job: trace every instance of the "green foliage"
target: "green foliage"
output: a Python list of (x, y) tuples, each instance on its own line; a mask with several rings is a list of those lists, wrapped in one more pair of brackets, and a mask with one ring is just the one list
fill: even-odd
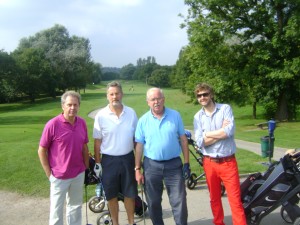
[(133, 75), (135, 72), (136, 68), (133, 64), (129, 64), (124, 66), (121, 68), (120, 74), (120, 78), (124, 80), (131, 80), (133, 79)]
[[(0, 183), (1, 189), (23, 193), (27, 195), (49, 197), (49, 182), (46, 177), (40, 164), (37, 153), (39, 140), (44, 126), (47, 121), (61, 112), (60, 99), (45, 98), (38, 99), (33, 103), (24, 102), (20, 103), (4, 104), (0, 104)], [(261, 122), (265, 122), (262, 116), (262, 106), (258, 107), (258, 120), (253, 120), (251, 116), (251, 106), (239, 107), (233, 104), (233, 109), (236, 120), (236, 138), (254, 142), (259, 142), (261, 136), (267, 135), (267, 130), (259, 130), (255, 124)], [(89, 137), (89, 149), (92, 154), (93, 151), (93, 141), (92, 134), (93, 120), (87, 116), (92, 111), (98, 109), (107, 105), (106, 92), (106, 81), (99, 85), (92, 85), (88, 86), (85, 93), (82, 93), (82, 100), (79, 113), (87, 122)], [(178, 110), (182, 116), (186, 129), (193, 130), (193, 116), (199, 110), (199, 106), (189, 103), (188, 104), (189, 96), (182, 94), (180, 90), (165, 88), (164, 91), (166, 98), (166, 106)], [(124, 95), (123, 102), (127, 105), (134, 108), (139, 117), (149, 110), (146, 100), (146, 90), (151, 87), (140, 81), (121, 81), (123, 87)], [(288, 148), (295, 148), (300, 146), (298, 135), (300, 131), (299, 121), (292, 123), (278, 123), (275, 132), (275, 145)], [(238, 150), (237, 154), (240, 172), (244, 173), (256, 171), (261, 171), (260, 163), (263, 158), (247, 151)], [(193, 171), (198, 172), (201, 168), (196, 161), (191, 158), (191, 166)], [(88, 187), (89, 195), (94, 194), (94, 186)], [(130, 89), (134, 86), (134, 90)]]
[[(298, 1), (290, 0), (283, 2), (269, 0), (265, 1), (231, 1), (213, 0), (209, 1), (203, 0), (186, 0), (185, 2), (189, 7), (189, 13), (181, 27), (187, 27), (190, 43), (184, 50), (180, 57), (180, 61), (185, 61), (185, 65), (189, 66), (191, 72), (186, 84), (186, 90), (191, 89), (191, 85), (199, 81), (205, 81), (215, 86), (217, 96), (220, 101), (233, 101), (239, 105), (248, 104), (250, 100), (254, 105), (258, 103), (275, 105), (275, 111), (268, 109), (267, 113), (279, 120), (295, 119), (295, 106), (300, 104), (300, 98), (294, 98), (299, 95), (300, 75), (299, 70), (300, 42), (299, 29), (300, 19), (299, 15), (300, 5)], [(184, 75), (180, 75), (185, 79)]]
[[(28, 96), (32, 102), (40, 95), (46, 95), (55, 98), (57, 92), (69, 89), (76, 89), (74, 90), (84, 89), (88, 83), (99, 83), (101, 80), (101, 65), (93, 62), (90, 58), (90, 45), (89, 40), (81, 37), (73, 36), (70, 37), (66, 28), (60, 25), (55, 25), (54, 27), (41, 31), (30, 37), (21, 39), (19, 45), (15, 51), (9, 55), (1, 51), (0, 60), (0, 88), (5, 91), (0, 92), (0, 102), (6, 102), (21, 96)], [(12, 91), (16, 92), (13, 97)]]
[(151, 76), (148, 80), (148, 84), (154, 86), (163, 88), (164, 87), (168, 87), (170, 86), (169, 79), (170, 81), (169, 76), (171, 69), (167, 67), (165, 67), (163, 68), (154, 70), (151, 75)]

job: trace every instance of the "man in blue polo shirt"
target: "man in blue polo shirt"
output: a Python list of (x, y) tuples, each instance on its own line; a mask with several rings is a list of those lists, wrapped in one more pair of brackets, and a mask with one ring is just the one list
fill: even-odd
[[(184, 179), (190, 177), (189, 156), (188, 143), (185, 134), (184, 126), (180, 114), (176, 111), (164, 106), (165, 97), (162, 90), (158, 88), (152, 88), (147, 91), (147, 100), (150, 110), (141, 117), (138, 122), (135, 134), (136, 148), (135, 163), (136, 179), (139, 184), (144, 184), (146, 197), (149, 208), (149, 214), (153, 224), (158, 225), (163, 225), (162, 210), (162, 203), (163, 184), (164, 182), (167, 191), (174, 218), (177, 225), (186, 225), (188, 215), (187, 210), (186, 193)], [(183, 152), (184, 162), (184, 167), (180, 157), (181, 152)], [(144, 155), (143, 164), (143, 174), (141, 171), (143, 154)]]

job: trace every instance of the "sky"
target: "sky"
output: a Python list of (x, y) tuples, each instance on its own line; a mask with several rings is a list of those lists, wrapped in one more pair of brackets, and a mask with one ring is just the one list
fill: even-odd
[(21, 39), (30, 37), (43, 30), (51, 28), (56, 24), (63, 25), (68, 31), (70, 36), (74, 35), (89, 39), (91, 46), (91, 53), (93, 62), (99, 63), (104, 67), (121, 67), (131, 63), (135, 65), (139, 58), (155, 57), (157, 63), (161, 65), (174, 65), (177, 59), (181, 48), (188, 44), (188, 40), (186, 30), (180, 28), (180, 24), (184, 22), (184, 18), (177, 16), (180, 14), (187, 15), (187, 6), (184, 5), (184, 0), (0, 0), (0, 48), (6, 52), (10, 53), (17, 48)]

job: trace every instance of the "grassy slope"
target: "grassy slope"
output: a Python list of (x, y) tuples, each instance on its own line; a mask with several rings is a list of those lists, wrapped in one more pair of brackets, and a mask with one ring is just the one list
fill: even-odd
[[(49, 184), (40, 165), (37, 153), (38, 144), (43, 127), (48, 120), (61, 112), (60, 99), (55, 100), (51, 99), (42, 99), (33, 104), (27, 103), (5, 104), (0, 104), (0, 183), (1, 189), (15, 191), (29, 195), (44, 196), (48, 196), (49, 188)], [(234, 106), (234, 111), (237, 127), (236, 138), (249, 141), (259, 142), (261, 136), (267, 135), (267, 130), (259, 130), (254, 124), (265, 121), (264, 119), (255, 120), (251, 119), (251, 109), (248, 107), (239, 108)], [(90, 151), (93, 152), (92, 130), (93, 124), (93, 120), (88, 117), (88, 113), (107, 104), (105, 93), (105, 85), (90, 86), (85, 93), (81, 92), (82, 96), (82, 102), (79, 115), (86, 119), (89, 130), (90, 143), (89, 144)], [(183, 120), (187, 129), (192, 129), (192, 119), (194, 114), (199, 110), (199, 106), (188, 103), (190, 99), (178, 90), (169, 89), (165, 89), (166, 101), (166, 106), (176, 109), (181, 113)], [(134, 81), (130, 82), (123, 82), (123, 90), (125, 95), (123, 100), (125, 104), (134, 108), (139, 116), (140, 116), (149, 109), (145, 100), (145, 94), (148, 87), (142, 83)], [(276, 139), (275, 144), (277, 146), (291, 148), (300, 147), (299, 138), (299, 122), (293, 123), (280, 123), (276, 129), (275, 134)], [(238, 155), (240, 168), (241, 173), (260, 170), (264, 171), (265, 168), (260, 165), (261, 157), (247, 151), (239, 151)], [(192, 160), (192, 170), (197, 173), (202, 168)], [(89, 187), (89, 193), (94, 194), (94, 187)], [(128, 92), (132, 84), (134, 87), (134, 92)]]

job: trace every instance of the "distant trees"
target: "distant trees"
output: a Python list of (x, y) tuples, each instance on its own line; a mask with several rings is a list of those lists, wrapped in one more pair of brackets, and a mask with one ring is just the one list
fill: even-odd
[[(254, 116), (257, 101), (264, 104), (268, 118), (272, 117), (281, 120), (290, 120), (295, 118), (296, 110), (300, 102), (300, 2), (293, 0), (278, 1), (266, 0), (251, 1), (195, 0), (186, 0), (185, 2), (189, 7), (188, 14), (183, 25), (187, 28), (190, 44), (184, 48), (176, 65), (175, 77), (175, 84), (186, 90), (192, 90), (197, 82), (205, 81), (214, 85), (219, 101), (234, 101), (239, 104), (252, 103)], [(185, 87), (180, 86), (180, 81), (185, 81)]]
[[(1, 52), (0, 59), (1, 66), (0, 71), (1, 80), (0, 87), (7, 91), (0, 92), (0, 102), (6, 102), (15, 97), (24, 95), (29, 96), (30, 100), (34, 101), (37, 96), (41, 94), (45, 94), (55, 98), (57, 91), (64, 91), (68, 89), (72, 89), (77, 90), (85, 88), (87, 83), (99, 83), (101, 80), (101, 64), (92, 62), (90, 54), (90, 44), (88, 39), (76, 36), (70, 36), (66, 28), (60, 25), (55, 25), (54, 27), (37, 33), (33, 36), (21, 39), (19, 45), (16, 50), (9, 55), (3, 51)], [(15, 90), (15, 96), (11, 96), (9, 90)]]
[(104, 67), (102, 70), (102, 72), (103, 76), (102, 74), (103, 81), (115, 80), (120, 78), (120, 68), (112, 67)]
[(18, 73), (15, 61), (12, 56), (2, 50), (0, 50), (0, 103), (5, 102), (10, 102), (16, 99), (17, 95), (16, 93), (18, 92), (17, 87), (18, 83), (17, 83), (16, 79), (13, 79), (16, 75)]

